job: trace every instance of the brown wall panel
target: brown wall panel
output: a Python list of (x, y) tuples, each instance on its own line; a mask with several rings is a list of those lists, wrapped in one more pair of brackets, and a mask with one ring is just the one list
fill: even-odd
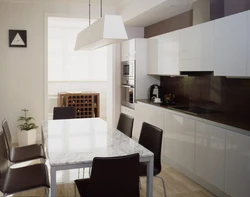
[(211, 76), (183, 77), (172, 77), (162, 76), (161, 81), (162, 95), (172, 93), (176, 95), (176, 100), (177, 104), (184, 103), (189, 103), (206, 106), (210, 108), (214, 108), (220, 111), (226, 112), (232, 114), (236, 114), (240, 116), (245, 116), (249, 117), (250, 102), (250, 79), (242, 79), (221, 77)]
[(224, 6), (225, 12), (225, 16), (227, 16), (241, 12), (245, 11), (250, 9), (250, 0), (224, 0)]
[(213, 20), (224, 17), (225, 13), (224, 15), (224, 0), (210, 0), (210, 20)]
[(163, 34), (173, 31), (191, 26), (192, 26), (193, 16), (193, 11), (191, 10), (189, 11), (184, 13), (173, 17), (157, 23), (149, 26), (145, 27), (145, 38), (148, 38)]

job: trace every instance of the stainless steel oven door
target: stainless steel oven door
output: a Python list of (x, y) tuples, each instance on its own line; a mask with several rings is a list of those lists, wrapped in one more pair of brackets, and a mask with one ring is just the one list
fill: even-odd
[(127, 85), (121, 85), (121, 104), (124, 106), (134, 109), (135, 95), (135, 88), (133, 86)]

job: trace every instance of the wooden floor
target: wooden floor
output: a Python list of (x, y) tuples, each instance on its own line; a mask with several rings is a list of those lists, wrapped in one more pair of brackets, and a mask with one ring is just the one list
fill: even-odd
[[(167, 165), (163, 165), (163, 168), (160, 176), (164, 179), (166, 188), (167, 196), (170, 197), (215, 197), (215, 196), (203, 188), (199, 185)], [(57, 196), (64, 197), (74, 197), (74, 189), (73, 180), (79, 177), (78, 170), (71, 170), (69, 171), (61, 171), (58, 173), (57, 180), (59, 183), (57, 187)], [(40, 197), (45, 196), (45, 189), (40, 188), (38, 189), (29, 191), (16, 194), (14, 196), (24, 197), (25, 196)], [(164, 197), (164, 195), (161, 180), (157, 178), (154, 178), (154, 186), (153, 197)], [(142, 187), (140, 191), (142, 197), (146, 197), (146, 178), (141, 178)], [(84, 173), (80, 171), (80, 175)], [(79, 196), (78, 192), (76, 196)], [(86, 176), (86, 171), (84, 176)]]

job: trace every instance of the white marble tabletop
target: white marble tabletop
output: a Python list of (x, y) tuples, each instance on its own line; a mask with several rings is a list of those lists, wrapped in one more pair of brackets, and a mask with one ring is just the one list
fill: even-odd
[(108, 129), (105, 121), (99, 118), (91, 118), (89, 119), (78, 119), (56, 120), (49, 120), (45, 122), (42, 126), (44, 140), (50, 165), (53, 166), (66, 165), (86, 163), (92, 163), (94, 157), (106, 157), (121, 156), (135, 153), (139, 153), (141, 158), (153, 157), (153, 153), (148, 150), (116, 129)]

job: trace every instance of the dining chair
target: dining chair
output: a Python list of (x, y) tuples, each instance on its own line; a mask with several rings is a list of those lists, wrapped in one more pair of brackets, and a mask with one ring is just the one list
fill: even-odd
[(41, 187), (45, 187), (45, 189), (48, 196), (48, 190), (50, 187), (49, 182), (48, 171), (46, 165), (42, 163), (32, 165), (24, 167), (19, 168), (15, 168), (13, 169), (9, 167), (9, 163), (7, 150), (7, 146), (5, 140), (4, 134), (2, 131), (0, 134), (0, 190), (3, 194), (3, 196), (5, 196), (16, 193)]
[(132, 137), (132, 133), (133, 127), (134, 118), (128, 115), (121, 113), (119, 119), (117, 127), (117, 129), (126, 135), (131, 138)]
[[(149, 150), (154, 153), (154, 176), (160, 179), (161, 179), (163, 186), (164, 192), (164, 196), (167, 197), (166, 192), (164, 180), (159, 176), (156, 176), (160, 174), (161, 170), (161, 154), (162, 140), (163, 130), (156, 127), (152, 125), (145, 122), (143, 122), (141, 131), (138, 144), (139, 143), (140, 144)], [(142, 176), (147, 176), (147, 165), (144, 163), (140, 163), (139, 171), (139, 175)]]
[(53, 120), (62, 119), (72, 119), (76, 118), (76, 112), (75, 107), (54, 107), (53, 112)]
[(13, 147), (12, 144), (12, 138), (7, 119), (4, 119), (2, 123), (3, 132), (7, 143), (8, 156), (10, 161), (14, 163), (17, 163), (31, 160), (38, 159), (46, 159), (46, 158), (43, 145), (41, 144), (34, 144), (26, 146), (20, 147)]
[(92, 170), (91, 175), (89, 179), (80, 179), (74, 181), (81, 197), (140, 197), (139, 184), (139, 154), (137, 154), (115, 157), (97, 157), (93, 159)]

